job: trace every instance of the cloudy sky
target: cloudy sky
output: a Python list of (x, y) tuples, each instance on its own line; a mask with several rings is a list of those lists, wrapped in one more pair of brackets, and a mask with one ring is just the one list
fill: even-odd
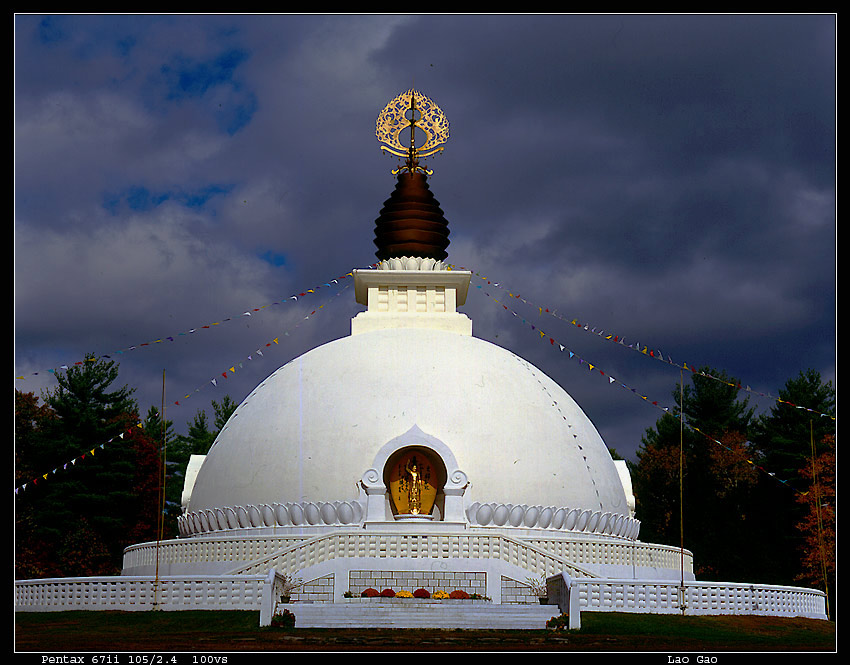
[[(276, 368), (319, 344), (347, 335), (356, 306), (349, 271), (374, 263), (374, 221), (393, 188), (395, 159), (381, 154), (374, 133), (376, 116), (391, 99), (413, 86), (438, 103), (452, 123), (447, 151), (428, 163), (435, 172), (429, 183), (451, 226), (450, 263), (476, 272), (466, 308), (476, 336), (501, 344), (543, 369), (573, 395), (611, 447), (632, 460), (643, 433), (662, 413), (648, 402), (670, 405), (682, 363), (721, 369), (750, 387), (750, 402), (765, 410), (786, 381), (809, 367), (835, 381), (836, 237), (836, 17), (832, 15), (445, 15), (235, 15), (195, 16), (16, 15), (15, 29), (15, 386), (38, 394), (56, 384), (49, 370), (72, 364), (90, 353), (120, 361), (119, 383), (133, 386), (142, 411), (160, 405), (165, 372), (167, 416), (181, 433), (197, 411), (228, 394), (238, 401)], [(633, 343), (661, 351), (672, 364), (629, 349)]]

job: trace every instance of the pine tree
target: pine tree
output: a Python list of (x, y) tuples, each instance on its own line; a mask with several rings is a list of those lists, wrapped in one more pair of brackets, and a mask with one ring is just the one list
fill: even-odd
[(213, 399), (212, 404), (215, 416), (214, 419), (214, 424), (216, 435), (223, 429), (231, 415), (236, 409), (238, 405), (229, 395), (225, 395), (220, 404)]
[(684, 419), (677, 413), (667, 413), (658, 420), (655, 429), (647, 429), (638, 452), (638, 464), (633, 467), (633, 479), (642, 539), (684, 547), (694, 553), (694, 569), (698, 577), (709, 579), (733, 579), (748, 572), (746, 558), (740, 556), (741, 541), (747, 537), (749, 494), (755, 484), (754, 473), (747, 460), (750, 453), (745, 437), (754, 413), (746, 400), (739, 400), (735, 380), (708, 367), (691, 374), (692, 385), (677, 385), (672, 395), (677, 403), (681, 402)]
[(168, 506), (167, 515), (168, 533), (176, 533), (176, 519), (182, 511), (182, 496), (184, 488), (186, 471), (191, 455), (205, 455), (215, 439), (216, 434), (209, 429), (207, 416), (205, 410), (198, 410), (192, 421), (188, 423), (188, 430), (186, 435), (177, 435), (169, 445), (168, 462), (169, 470), (166, 493)]
[(38, 491), (38, 479), (48, 482), (40, 475), (50, 469), (41, 465), (39, 453), (45, 444), (43, 438), (47, 422), (55, 416), (48, 406), (39, 403), (39, 398), (32, 393), (24, 393), (15, 391), (15, 472), (16, 476), (15, 535), (15, 575), (17, 579), (52, 577), (58, 570), (50, 555), (51, 543), (38, 525), (38, 512), (30, 498), (32, 492)]
[(770, 561), (775, 583), (795, 584), (804, 566), (800, 556), (807, 546), (798, 525), (806, 519), (807, 509), (797, 499), (809, 489), (810, 482), (806, 475), (811, 467), (811, 442), (820, 443), (835, 435), (835, 392), (830, 382), (823, 382), (819, 372), (809, 368), (786, 382), (775, 405), (758, 419), (753, 427), (752, 440), (760, 456), (760, 465), (767, 472), (760, 477), (759, 501), (760, 523), (760, 547)]
[(804, 461), (809, 458), (811, 437), (817, 442), (834, 433), (835, 395), (831, 382), (823, 382), (819, 372), (809, 369), (786, 382), (784, 389), (779, 391), (779, 401), (754, 424), (753, 441), (762, 456), (764, 467), (794, 485), (799, 478), (799, 470), (805, 467)]
[[(138, 511), (139, 496), (134, 493), (139, 466), (137, 452), (126, 435), (137, 420), (137, 407), (127, 386), (111, 391), (111, 385), (118, 377), (116, 363), (87, 355), (84, 361), (56, 375), (58, 386), (44, 393), (45, 406), (52, 414), (40, 423), (37, 437), (19, 422), (23, 446), (16, 445), (22, 468), (44, 470), (17, 500), (19, 538), (24, 539), (19, 553), (41, 552), (36, 566), (53, 575), (78, 575), (78, 559), (85, 558), (92, 574), (112, 574), (120, 570), (123, 547), (127, 544), (128, 526)], [(74, 536), (82, 529), (93, 534), (85, 539)], [(25, 556), (20, 563), (21, 570), (29, 565)], [(88, 555), (80, 550), (89, 547)]]
[(53, 411), (46, 404), (39, 404), (39, 398), (32, 393), (25, 393), (15, 390), (15, 463), (16, 487), (28, 483), (41, 472), (42, 468), (36, 466), (38, 453), (44, 444), (42, 440), (47, 422), (54, 417)]

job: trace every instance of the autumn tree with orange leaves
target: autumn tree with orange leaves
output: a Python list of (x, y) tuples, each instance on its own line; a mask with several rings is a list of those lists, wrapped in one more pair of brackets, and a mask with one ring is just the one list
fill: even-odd
[(800, 583), (826, 591), (831, 598), (834, 594), (836, 583), (836, 539), (835, 490), (836, 472), (835, 441), (834, 436), (828, 435), (815, 448), (812, 464), (800, 468), (800, 475), (808, 484), (808, 491), (797, 496), (797, 501), (804, 509), (803, 516), (796, 526), (802, 537), (800, 552), (801, 571), (796, 578)]

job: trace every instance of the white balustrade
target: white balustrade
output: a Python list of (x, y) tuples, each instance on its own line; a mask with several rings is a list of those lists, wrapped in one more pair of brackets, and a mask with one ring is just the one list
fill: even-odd
[(826, 595), (820, 590), (776, 585), (702, 581), (682, 581), (626, 579), (571, 579), (568, 575), (560, 574), (547, 578), (550, 600), (559, 605), (562, 612), (570, 614), (570, 628), (580, 628), (580, 612), (594, 611), (697, 615), (751, 615), (826, 619)]
[(15, 611), (119, 610), (124, 611), (141, 611), (154, 609), (171, 610), (261, 610), (264, 594), (268, 595), (267, 585), (271, 583), (269, 574), (232, 576), (174, 576), (158, 578), (147, 576), (86, 577), (76, 578), (53, 578), (15, 581)]

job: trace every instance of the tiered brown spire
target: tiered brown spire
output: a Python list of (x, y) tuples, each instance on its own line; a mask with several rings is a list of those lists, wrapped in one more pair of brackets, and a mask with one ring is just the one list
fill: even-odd
[(380, 260), (402, 257), (418, 257), (442, 260), (448, 257), (446, 250), (449, 244), (449, 235), (448, 224), (439, 205), (427, 183), (425, 173), (404, 171), (398, 174), (398, 182), (390, 198), (386, 200), (375, 223), (375, 238), (374, 242), (378, 249), (375, 254)]
[[(390, 198), (386, 200), (376, 222), (375, 233), (376, 255), (380, 260), (405, 257), (430, 258), (441, 261), (448, 256), (449, 235), (448, 224), (427, 183), (428, 172), (419, 162), (420, 158), (437, 153), (448, 138), (448, 122), (440, 109), (429, 99), (414, 89), (395, 98), (383, 111), (377, 121), (377, 136), (383, 144), (381, 149), (405, 159), (405, 164), (397, 170), (397, 184)], [(417, 148), (415, 132), (417, 128), (425, 135), (425, 141)], [(409, 142), (405, 145), (398, 136), (405, 130), (410, 130)]]

